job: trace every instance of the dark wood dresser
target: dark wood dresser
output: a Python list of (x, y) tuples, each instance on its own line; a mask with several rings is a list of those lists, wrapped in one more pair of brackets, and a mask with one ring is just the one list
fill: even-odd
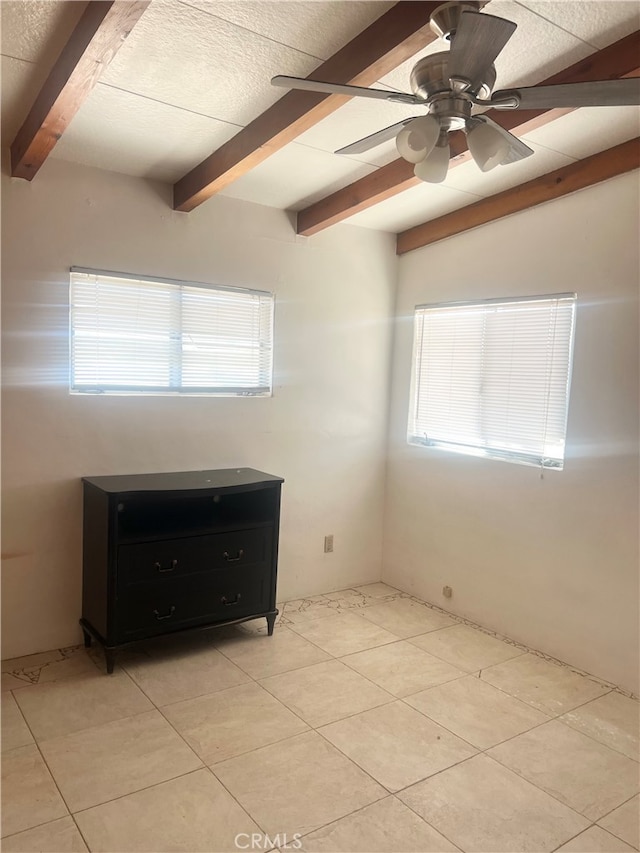
[(84, 478), (82, 627), (86, 646), (90, 646), (92, 637), (105, 648), (108, 673), (113, 672), (116, 651), (126, 644), (157, 635), (189, 629), (204, 628), (266, 617), (270, 636), (276, 619), (276, 583), (281, 485), (284, 479), (248, 468)]

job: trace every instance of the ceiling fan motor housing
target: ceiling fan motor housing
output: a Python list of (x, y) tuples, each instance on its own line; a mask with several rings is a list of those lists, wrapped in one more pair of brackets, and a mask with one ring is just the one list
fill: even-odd
[[(442, 92), (450, 92), (452, 87), (448, 74), (449, 51), (442, 51), (426, 56), (419, 60), (413, 68), (410, 75), (410, 83), (413, 93), (426, 99)], [(482, 76), (470, 81), (470, 90), (479, 97), (485, 99), (489, 97), (496, 80), (495, 66), (491, 65), (483, 71)]]
[[(472, 98), (467, 96), (467, 92), (475, 98), (488, 99), (496, 80), (496, 71), (493, 64), (485, 65), (481, 72), (465, 78), (463, 86), (456, 85), (457, 81), (451, 78), (449, 69), (450, 63), (450, 51), (441, 51), (424, 57), (415, 64), (410, 75), (410, 85), (414, 94), (428, 101), (429, 113), (437, 118), (443, 131), (464, 129), (471, 116)], [(436, 8), (431, 16), (430, 25), (438, 37), (450, 41), (454, 37), (464, 12), (478, 12), (485, 3), (479, 2), (447, 2)]]
[(455, 32), (459, 23), (461, 14), (466, 11), (478, 12), (485, 3), (479, 2), (446, 2), (436, 8), (430, 17), (430, 26), (436, 36), (450, 42), (451, 37)]

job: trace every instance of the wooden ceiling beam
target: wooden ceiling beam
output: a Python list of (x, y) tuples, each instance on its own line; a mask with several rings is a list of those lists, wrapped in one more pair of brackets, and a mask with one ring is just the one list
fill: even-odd
[(640, 167), (640, 136), (626, 142), (551, 172), (521, 185), (482, 200), (426, 223), (416, 226), (397, 235), (397, 254), (400, 255), (490, 222), (585, 188)]
[(80, 19), (47, 78), (23, 124), (10, 147), (12, 176), (32, 180), (98, 80), (148, 6), (150, 0), (90, 0)]
[[(306, 236), (310, 236), (359, 212), (367, 209), (420, 183), (413, 173), (414, 166), (399, 158), (368, 175), (341, 189), (298, 212), (297, 221), (297, 233)], [(636, 76), (640, 73), (640, 30), (593, 54), (543, 81), (539, 85), (586, 82), (597, 80)], [(567, 109), (549, 110), (521, 110), (507, 111), (489, 110), (488, 115), (503, 128), (522, 135), (548, 123), (573, 110)], [(471, 159), (463, 132), (451, 136), (451, 166), (456, 166)]]
[[(174, 209), (188, 212), (246, 173), (348, 101), (348, 97), (292, 90), (284, 96), (177, 182), (174, 186)], [(429, 26), (429, 17), (439, 2), (398, 2), (390, 9), (309, 75), (309, 79), (363, 86), (371, 85), (433, 41), (435, 37)]]

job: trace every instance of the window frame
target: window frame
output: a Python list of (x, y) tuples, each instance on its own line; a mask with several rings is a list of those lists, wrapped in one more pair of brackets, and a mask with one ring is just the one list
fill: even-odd
[[(411, 356), (411, 375), (409, 393), (409, 406), (407, 428), (407, 443), (411, 446), (432, 448), (467, 456), (492, 459), (538, 468), (544, 470), (563, 470), (566, 458), (566, 442), (573, 367), (576, 318), (578, 302), (577, 293), (571, 292), (540, 294), (532, 296), (514, 296), (420, 304), (415, 306), (413, 316), (413, 338)], [(463, 308), (479, 308), (492, 305), (508, 305), (512, 303), (541, 302), (553, 300), (571, 300), (571, 317), (568, 347), (566, 392), (564, 402), (564, 437), (563, 454), (561, 459), (551, 458), (536, 454), (502, 448), (483, 447), (459, 442), (423, 437), (414, 434), (411, 429), (419, 399), (419, 392), (417, 388), (419, 355), (417, 345), (419, 312), (431, 309)]]
[[(175, 279), (159, 276), (141, 275), (75, 266), (71, 266), (69, 272), (69, 393), (73, 395), (90, 396), (166, 396), (177, 397), (196, 396), (219, 397), (273, 397), (273, 387), (276, 297), (274, 292), (255, 288), (240, 287), (195, 281)], [(176, 293), (180, 293), (181, 288), (198, 288), (216, 293), (245, 294), (268, 298), (270, 305), (270, 317), (268, 341), (270, 346), (269, 359), (268, 386), (184, 386), (180, 384), (166, 386), (134, 386), (130, 384), (111, 384), (107, 387), (74, 384), (74, 339), (75, 331), (73, 319), (74, 305), (72, 301), (73, 274), (77, 274), (153, 284), (168, 285), (176, 288)], [(181, 342), (184, 329), (180, 326), (179, 337), (173, 339), (169, 345), (174, 347), (180, 354), (173, 366), (173, 370), (177, 369), (182, 382), (182, 367), (183, 363)]]

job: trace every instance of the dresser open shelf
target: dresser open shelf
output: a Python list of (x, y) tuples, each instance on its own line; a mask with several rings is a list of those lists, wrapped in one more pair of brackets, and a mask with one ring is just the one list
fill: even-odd
[(104, 646), (108, 672), (113, 672), (116, 650), (130, 643), (166, 633), (225, 625), (265, 616), (271, 636), (278, 611), (275, 606), (280, 506), (281, 478), (249, 468), (155, 474), (84, 477), (82, 626), (86, 647), (94, 639)]

